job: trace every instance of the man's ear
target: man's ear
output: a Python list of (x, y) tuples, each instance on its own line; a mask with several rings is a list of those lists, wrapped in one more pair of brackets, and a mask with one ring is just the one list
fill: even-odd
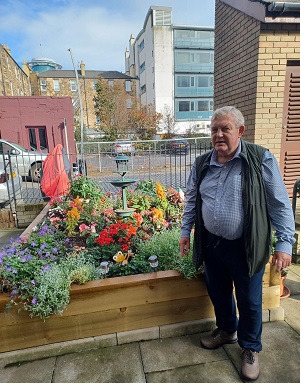
[(242, 124), (239, 128), (239, 136), (240, 138), (243, 134), (245, 130), (245, 126), (243, 125)]

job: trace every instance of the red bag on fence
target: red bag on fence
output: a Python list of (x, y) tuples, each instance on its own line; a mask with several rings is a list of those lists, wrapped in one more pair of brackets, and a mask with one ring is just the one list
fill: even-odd
[(43, 163), (43, 173), (41, 182), (40, 187), (42, 191), (46, 196), (51, 197), (63, 195), (68, 192), (71, 176), (71, 172), (70, 163), (66, 152), (62, 145), (58, 144), (48, 155), (46, 159)]

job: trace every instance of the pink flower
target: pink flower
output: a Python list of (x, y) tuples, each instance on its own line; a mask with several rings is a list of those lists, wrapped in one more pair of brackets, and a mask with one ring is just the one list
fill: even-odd
[(83, 223), (83, 225), (82, 223), (79, 227), (80, 234), (81, 233), (84, 231), (89, 229), (90, 227)]

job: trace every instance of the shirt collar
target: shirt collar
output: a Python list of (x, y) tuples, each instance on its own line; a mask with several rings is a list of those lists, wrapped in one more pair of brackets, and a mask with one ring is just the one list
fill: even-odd
[[(210, 164), (209, 165), (221, 166), (223, 165), (219, 163), (217, 159), (217, 151), (214, 149), (210, 160)], [(238, 147), (233, 157), (230, 161), (234, 160), (232, 159), (239, 158), (240, 160), (241, 147), (241, 139)]]

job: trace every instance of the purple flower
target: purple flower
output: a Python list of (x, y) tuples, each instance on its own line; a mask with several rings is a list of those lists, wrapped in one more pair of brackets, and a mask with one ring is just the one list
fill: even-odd
[(31, 280), (31, 284), (34, 285), (35, 285), (35, 280)]
[(58, 251), (58, 248), (57, 247), (53, 247), (52, 251), (55, 255)]
[(37, 301), (37, 297), (34, 297), (31, 302), (32, 305), (36, 305)]
[(50, 268), (50, 265), (46, 265), (42, 267), (42, 269), (44, 272), (50, 270), (51, 266)]
[(46, 248), (46, 243), (43, 243), (40, 247), (42, 250)]
[(36, 247), (34, 246), (38, 246), (37, 245), (35, 241), (32, 241), (31, 244), (31, 246)]

